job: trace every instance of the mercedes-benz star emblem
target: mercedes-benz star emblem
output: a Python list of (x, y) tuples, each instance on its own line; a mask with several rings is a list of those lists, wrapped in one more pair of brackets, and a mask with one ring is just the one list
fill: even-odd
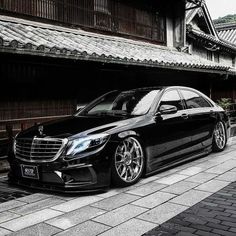
[(43, 136), (43, 132), (44, 128), (43, 126), (39, 126), (38, 129), (40, 136)]

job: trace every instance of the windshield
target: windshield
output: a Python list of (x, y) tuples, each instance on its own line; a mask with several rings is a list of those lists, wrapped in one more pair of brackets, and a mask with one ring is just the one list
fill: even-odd
[(133, 90), (129, 91), (122, 92), (114, 91), (105, 95), (89, 104), (81, 111), (75, 115), (130, 115), (134, 116), (146, 114), (149, 110), (153, 102), (160, 90)]

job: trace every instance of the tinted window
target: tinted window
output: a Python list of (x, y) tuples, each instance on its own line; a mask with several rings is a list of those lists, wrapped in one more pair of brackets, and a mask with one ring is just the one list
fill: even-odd
[(176, 106), (178, 110), (183, 110), (183, 105), (180, 97), (178, 92), (176, 91), (178, 90), (172, 90), (167, 92), (163, 95), (163, 96), (161, 100), (160, 106), (165, 105), (171, 105)]
[(211, 107), (211, 105), (202, 97), (198, 94), (192, 91), (186, 90), (181, 90), (181, 91), (186, 102), (186, 104), (189, 109), (194, 108)]
[(132, 91), (127, 91), (119, 93), (120, 92), (113, 92), (103, 96), (99, 100), (94, 103), (87, 105), (83, 111), (78, 113), (78, 115), (84, 114), (91, 115), (98, 115), (100, 114), (105, 115), (103, 114), (112, 115), (126, 114), (133, 115), (141, 115), (146, 114), (149, 110), (157, 95), (160, 91), (161, 90), (130, 90)]

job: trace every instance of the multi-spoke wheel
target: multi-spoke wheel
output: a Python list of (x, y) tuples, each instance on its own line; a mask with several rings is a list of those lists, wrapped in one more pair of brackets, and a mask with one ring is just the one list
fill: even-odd
[(144, 156), (142, 148), (139, 142), (136, 138), (132, 137), (127, 137), (129, 138), (125, 138), (122, 142), (120, 142), (115, 151), (114, 159), (112, 163), (112, 182), (117, 185), (122, 186), (128, 186), (137, 182), (143, 171), (144, 167)]
[(216, 152), (223, 151), (226, 145), (227, 141), (226, 132), (224, 124), (220, 121), (215, 125), (215, 127), (213, 135), (213, 151), (218, 151)]

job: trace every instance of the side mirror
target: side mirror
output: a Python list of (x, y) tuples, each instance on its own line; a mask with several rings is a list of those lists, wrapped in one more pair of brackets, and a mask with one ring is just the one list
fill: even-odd
[(159, 109), (159, 112), (162, 114), (175, 114), (178, 110), (176, 106), (170, 105), (161, 105)]
[(82, 110), (85, 106), (78, 106), (76, 110), (76, 113)]

